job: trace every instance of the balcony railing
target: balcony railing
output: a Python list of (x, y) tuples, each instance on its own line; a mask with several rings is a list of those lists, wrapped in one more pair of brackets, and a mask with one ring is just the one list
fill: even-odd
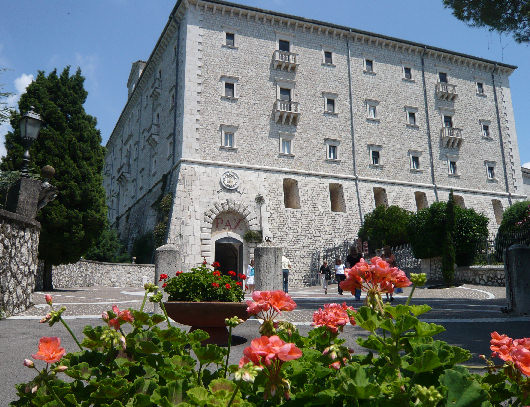
[(463, 142), (462, 129), (450, 127), (443, 127), (441, 130), (441, 135), (442, 145), (447, 148), (460, 148)]
[(282, 100), (277, 100), (274, 105), (274, 112), (275, 122), (283, 124), (293, 124), (297, 126), (300, 114), (299, 109), (299, 103), (297, 102)]
[(153, 148), (157, 147), (158, 142), (159, 130), (160, 125), (157, 123), (152, 123), (148, 130), (149, 135), (148, 136), (146, 140), (149, 145)]
[(436, 94), (438, 98), (443, 100), (454, 101), (457, 97), (458, 95), (456, 91), (456, 85), (451, 84), (447, 83), (439, 82), (436, 85)]
[(290, 71), (294, 71), (297, 67), (297, 54), (285, 51), (275, 50), (273, 56), (273, 65), (275, 69), (280, 69)]

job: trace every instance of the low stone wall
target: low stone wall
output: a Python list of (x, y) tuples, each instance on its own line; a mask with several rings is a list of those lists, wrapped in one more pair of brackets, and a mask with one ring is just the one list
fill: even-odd
[[(464, 284), (464, 283), (477, 285), (492, 286), (505, 286), (505, 274), (503, 265), (483, 265), (481, 266), (457, 267), (455, 269), (455, 282)], [(441, 264), (442, 266), (441, 258), (426, 259), (422, 259), (421, 262), (422, 273), (426, 273), (428, 283), (435, 283), (443, 281)]]
[[(86, 260), (81, 260), (77, 263), (55, 266), (52, 268), (52, 279), (54, 288), (68, 288), (98, 286), (119, 287), (143, 287), (145, 281), (150, 282), (154, 282), (155, 270), (155, 266), (151, 264), (108, 263)], [(39, 268), (43, 268), (41, 264)]]
[(26, 310), (31, 305), (31, 297), (35, 284), (35, 277), (37, 269), (37, 257), (39, 241), (40, 223), (26, 218), (16, 213), (0, 210), (0, 308), (6, 317)]

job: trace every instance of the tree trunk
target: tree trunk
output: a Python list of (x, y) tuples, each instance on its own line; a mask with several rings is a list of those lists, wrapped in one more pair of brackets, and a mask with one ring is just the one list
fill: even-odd
[(44, 265), (43, 276), (43, 291), (52, 291), (53, 289), (52, 274), (52, 264), (49, 262), (45, 261)]

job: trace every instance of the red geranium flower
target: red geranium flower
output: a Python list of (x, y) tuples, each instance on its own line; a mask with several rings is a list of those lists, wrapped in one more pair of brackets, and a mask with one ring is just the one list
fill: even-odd
[(219, 286), (219, 284), (215, 282), (214, 283), (213, 281), (212, 286), (218, 288)]
[(236, 272), (233, 271), (233, 270), (229, 270), (231, 271), (228, 271), (228, 274), (231, 276), (236, 276)]
[(355, 311), (353, 307), (349, 306), (347, 306), (345, 302), (341, 305), (335, 303), (324, 305), (324, 309), (320, 309), (313, 314), (313, 325), (318, 327), (323, 325), (333, 333), (336, 333), (344, 327), (349, 322), (353, 325), (355, 325), (355, 319), (349, 316), (347, 310)]
[(213, 263), (212, 262), (212, 267), (214, 267), (216, 269), (220, 267), (220, 263), (216, 261)]
[(165, 288), (167, 285), (167, 283), (164, 283), (162, 286), (162, 288)]
[(253, 301), (247, 301), (248, 306), (247, 311), (250, 315), (257, 315), (261, 313), (261, 317), (265, 320), (273, 320), (275, 316), (281, 313), (281, 311), (290, 311), (296, 308), (296, 304), (289, 295), (280, 290), (275, 291), (254, 291), (252, 294)]
[(159, 281), (166, 280), (168, 277), (168, 275), (163, 273), (164, 274), (160, 274), (160, 276)]
[(217, 270), (213, 272), (213, 275), (218, 277), (222, 276), (221, 275), (220, 271)]
[(177, 271), (176, 274), (176, 276), (178, 276), (184, 272), (182, 271)]
[(236, 285), (241, 286), (242, 286), (242, 283), (238, 281), (237, 283), (236, 281)]
[(240, 274), (239, 277), (241, 280), (244, 280), (248, 277), (246, 275), (242, 274)]
[(230, 284), (226, 283), (228, 284), (225, 284), (225, 288), (227, 289), (231, 289), (231, 288)]
[(492, 351), (492, 357), (497, 356), (509, 364), (513, 364), (523, 374), (530, 377), (530, 338), (515, 339), (515, 340), (505, 335), (500, 335), (496, 332), (492, 332), (491, 335), (490, 348)]
[(50, 364), (58, 361), (62, 358), (65, 353), (65, 349), (60, 346), (60, 338), (56, 337), (41, 337), (39, 341), (38, 349), (37, 353), (32, 355), (33, 358), (45, 361), (45, 362)]

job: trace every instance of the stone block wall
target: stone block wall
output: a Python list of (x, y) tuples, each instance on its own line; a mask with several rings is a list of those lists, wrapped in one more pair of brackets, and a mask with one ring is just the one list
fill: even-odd
[(40, 224), (36, 221), (27, 219), (15, 213), (0, 210), (0, 309), (6, 317), (23, 311), (31, 305), (31, 294), (34, 288), (37, 265), (37, 257), (39, 241)]
[(82, 260), (76, 263), (56, 266), (53, 267), (52, 274), (53, 284), (54, 288), (68, 288), (97, 286), (116, 287), (143, 287), (145, 281), (150, 282), (154, 282), (155, 268), (154, 264), (129, 264), (125, 263), (121, 264), (100, 262), (87, 260)]
[[(505, 274), (503, 265), (475, 265), (477, 266), (461, 267), (455, 267), (455, 283), (480, 285), (487, 286), (505, 286)], [(441, 258), (434, 258), (430, 259), (422, 259), (421, 262), (422, 272), (427, 274), (427, 283), (443, 282), (442, 271), (442, 265)]]

